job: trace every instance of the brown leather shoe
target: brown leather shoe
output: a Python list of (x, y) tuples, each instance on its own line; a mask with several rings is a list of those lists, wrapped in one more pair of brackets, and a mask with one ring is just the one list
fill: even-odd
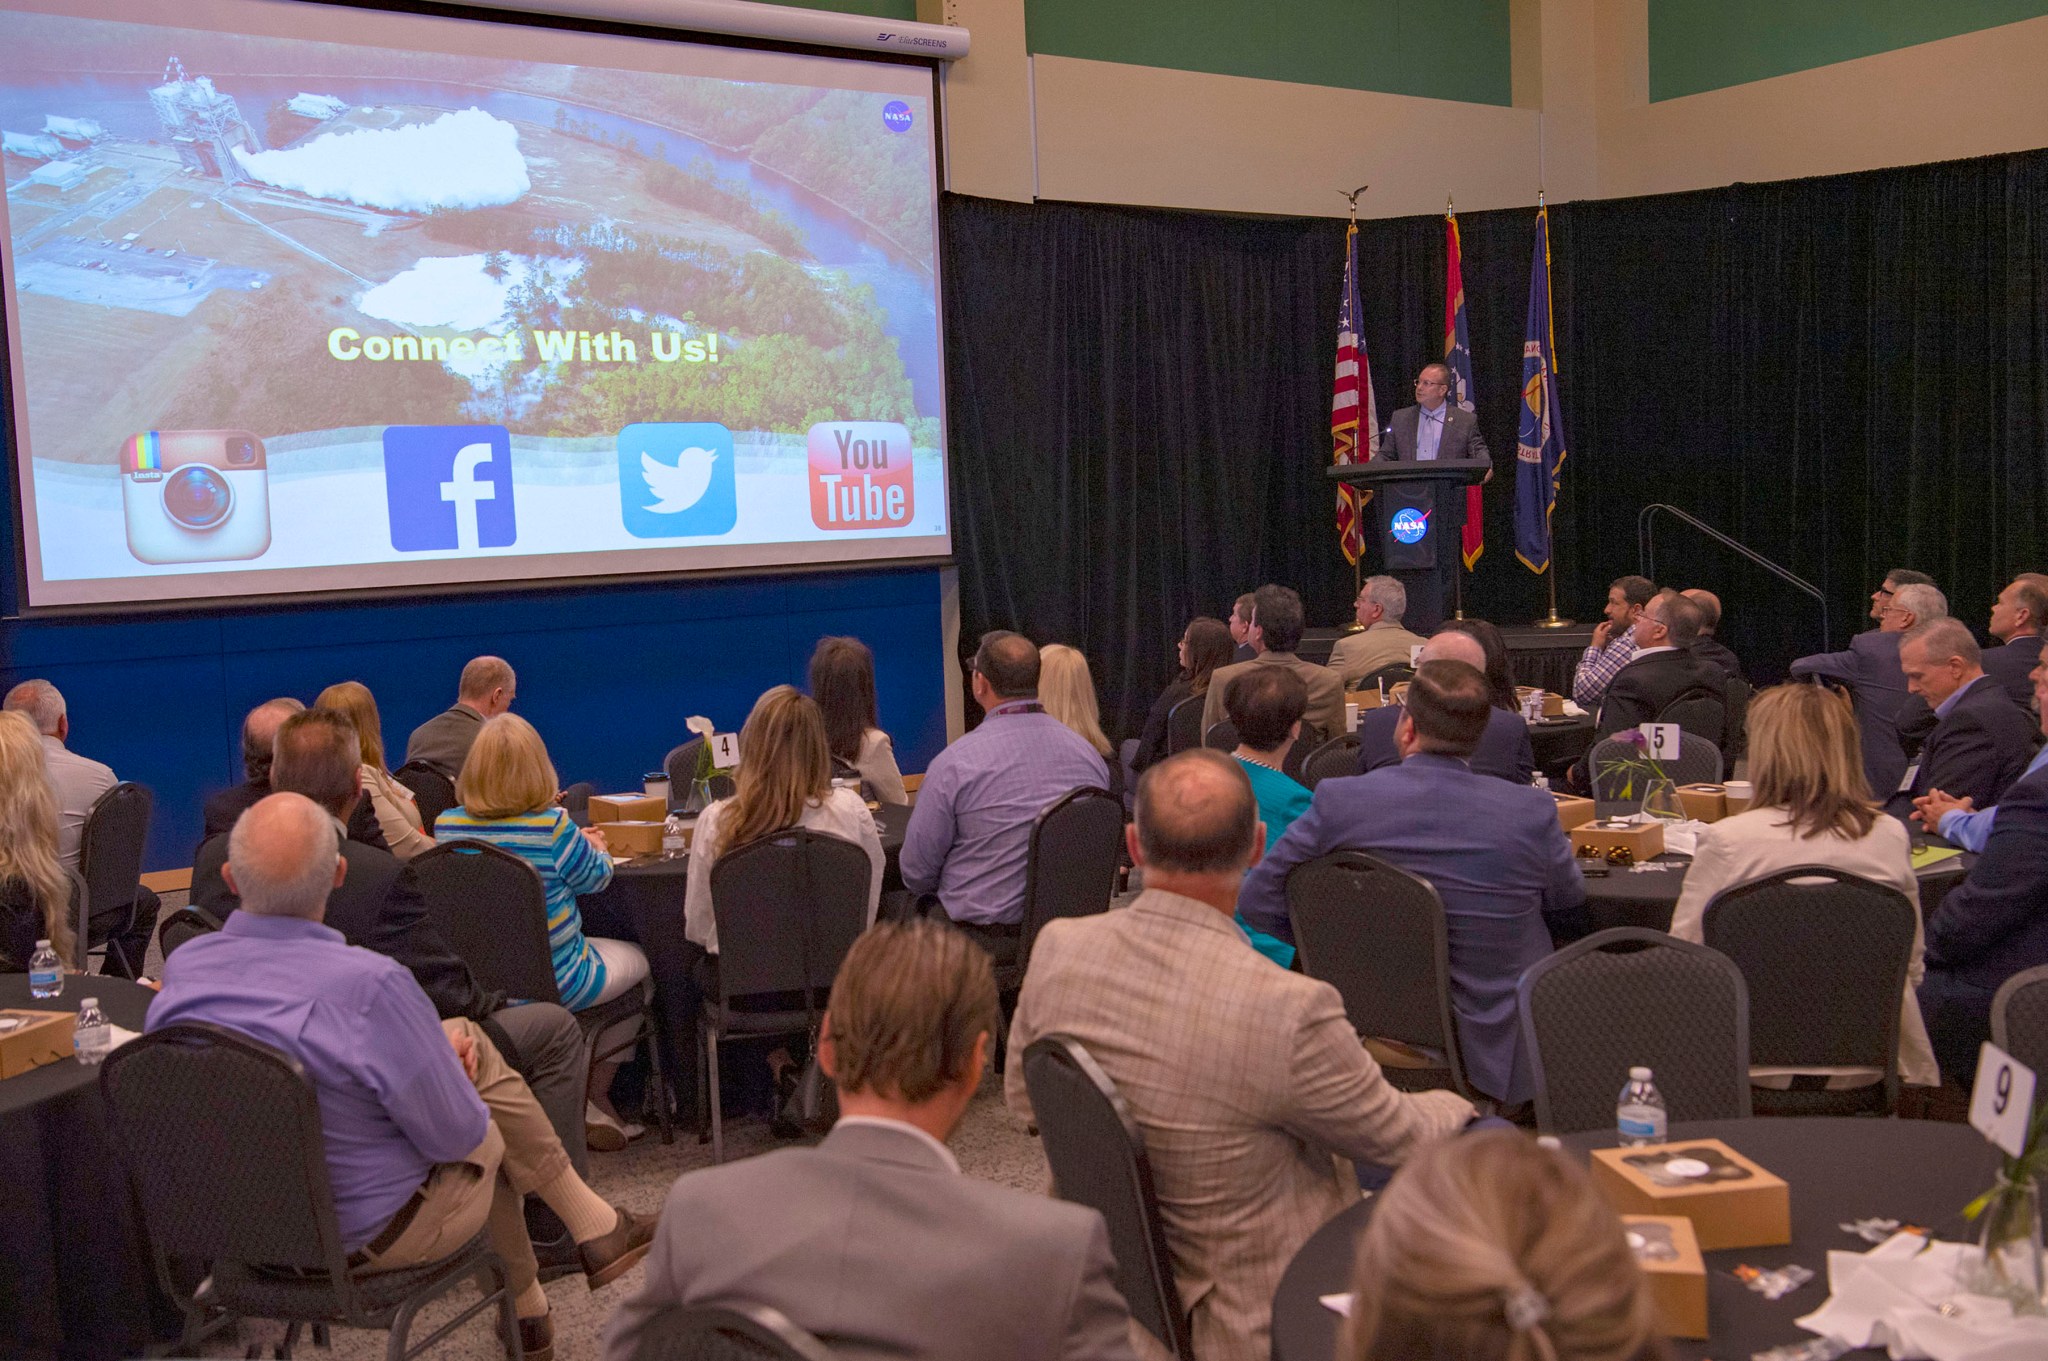
[(613, 1205), (619, 1219), (615, 1228), (607, 1234), (580, 1244), (579, 1248), (589, 1288), (593, 1290), (604, 1287), (626, 1272), (648, 1253), (657, 1224), (657, 1217), (640, 1217), (620, 1206)]
[(521, 1349), (522, 1361), (554, 1361), (554, 1338), (551, 1313), (535, 1317), (518, 1319), (518, 1329)]

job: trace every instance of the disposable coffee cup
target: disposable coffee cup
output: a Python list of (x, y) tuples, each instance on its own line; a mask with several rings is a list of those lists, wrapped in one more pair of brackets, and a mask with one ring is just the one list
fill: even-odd
[(670, 789), (670, 780), (665, 771), (647, 772), (643, 777), (643, 794), (648, 797), (660, 797), (666, 799)]
[(1753, 797), (1753, 784), (1747, 781), (1726, 781), (1723, 786), (1730, 813), (1742, 811), (1748, 807)]
[(1345, 707), (1345, 717), (1346, 733), (1357, 733), (1360, 721), (1360, 706), (1354, 702), (1346, 702)]

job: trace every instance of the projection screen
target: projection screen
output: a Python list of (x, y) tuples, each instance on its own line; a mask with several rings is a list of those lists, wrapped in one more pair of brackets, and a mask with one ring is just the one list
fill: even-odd
[(1, 256), (26, 604), (48, 608), (915, 558), (950, 552), (937, 253), (934, 73), (926, 66), (274, 0), (0, 0), (0, 128), (6, 185)]

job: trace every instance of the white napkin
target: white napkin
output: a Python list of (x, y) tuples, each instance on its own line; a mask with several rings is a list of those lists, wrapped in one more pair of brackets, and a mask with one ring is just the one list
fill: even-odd
[(1583, 717), (1588, 713), (1572, 699), (1564, 696), (1561, 701), (1561, 710), (1564, 715), (1570, 717)]
[(1348, 1319), (1351, 1315), (1354, 1298), (1353, 1294), (1349, 1292), (1319, 1296), (1319, 1301), (1324, 1307)]
[(108, 1028), (112, 1038), (111, 1048), (118, 1048), (127, 1043), (141, 1037), (140, 1032), (133, 1031), (110, 1023)]
[[(1828, 1253), (1829, 1298), (1819, 1309), (1795, 1321), (1803, 1328), (1854, 1347), (1885, 1347), (1894, 1361), (2037, 1361), (2048, 1354), (2048, 1317), (2015, 1317), (2007, 1301), (1960, 1292), (1956, 1272), (1963, 1256), (1976, 1250), (1963, 1244), (1936, 1242), (1922, 1251), (1924, 1240), (1917, 1235), (1898, 1234), (1865, 1254), (1834, 1250)], [(1945, 1318), (1937, 1310), (1942, 1303), (1952, 1303), (1961, 1312)]]

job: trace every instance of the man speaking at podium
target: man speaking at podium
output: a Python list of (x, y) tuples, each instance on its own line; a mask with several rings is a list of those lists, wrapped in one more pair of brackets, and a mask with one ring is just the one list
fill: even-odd
[[(1492, 459), (1473, 413), (1450, 401), (1452, 375), (1448, 364), (1433, 361), (1422, 368), (1415, 382), (1416, 405), (1394, 411), (1389, 424), (1388, 439), (1381, 439), (1377, 459), (1384, 461), (1424, 462), (1442, 459)], [(1439, 543), (1434, 567), (1390, 570), (1409, 592), (1409, 626), (1427, 634), (1443, 620), (1446, 573), (1457, 569), (1458, 544), (1455, 536)], [(1490, 470), (1482, 481), (1491, 482), (1493, 475)]]

